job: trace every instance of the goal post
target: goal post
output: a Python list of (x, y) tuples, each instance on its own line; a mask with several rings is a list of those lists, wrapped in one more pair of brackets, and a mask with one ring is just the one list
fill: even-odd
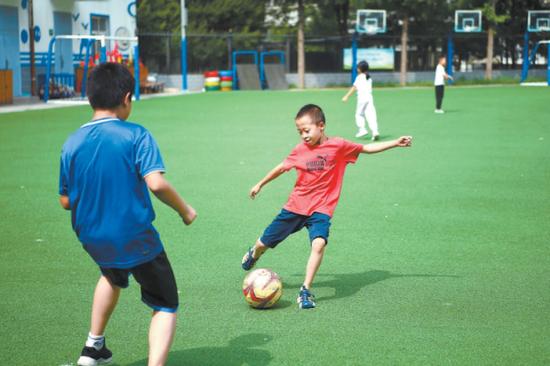
[[(108, 61), (108, 57), (118, 59), (113, 61), (130, 63), (133, 59), (133, 72), (135, 81), (134, 96), (136, 100), (140, 100), (140, 78), (139, 45), (137, 37), (108, 36), (102, 35), (58, 35), (52, 37), (48, 46), (47, 61), (44, 83), (44, 91), (43, 98), (46, 103), (52, 98), (50, 90), (51, 86), (55, 87), (60, 86), (64, 88), (76, 90), (77, 85), (74, 64), (75, 62), (82, 64), (82, 81), (80, 86), (81, 98), (84, 99), (86, 94), (86, 81), (90, 65), (90, 57), (94, 62), (96, 58), (99, 63), (103, 63)], [(59, 71), (58, 61), (59, 57), (58, 50), (54, 48), (55, 44), (63, 41), (80, 42), (79, 47), (77, 48), (71, 43), (70, 51), (64, 48), (62, 52), (70, 52), (71, 56), (71, 61), (70, 66), (62, 66), (65, 72), (52, 72), (52, 67), (56, 66), (54, 71)], [(121, 54), (118, 50), (119, 45), (124, 45), (124, 49), (130, 50), (126, 55)], [(114, 46), (112, 51), (107, 50), (110, 42), (114, 42)], [(99, 44), (99, 55), (95, 55), (95, 45)], [(73, 51), (79, 49), (78, 54)]]
[(521, 82), (525, 82), (527, 78), (528, 69), (531, 64), (535, 62), (536, 55), (538, 50), (540, 46), (545, 45), (547, 46), (547, 55), (546, 59), (547, 63), (547, 85), (550, 86), (550, 40), (543, 40), (538, 42), (537, 42), (531, 53), (530, 57), (523, 61), (524, 65), (525, 65), (524, 69), (524, 73), (522, 73)]
[(547, 54), (546, 58), (547, 66), (547, 85), (550, 86), (550, 40), (542, 40), (538, 41), (530, 54), (529, 53), (529, 37), (530, 33), (544, 33), (548, 34), (550, 31), (550, 10), (529, 10), (527, 17), (527, 28), (524, 37), (523, 57), (522, 64), (522, 71), (520, 81), (520, 83), (524, 83), (528, 76), (529, 67), (535, 61), (538, 49), (542, 45), (547, 45)]

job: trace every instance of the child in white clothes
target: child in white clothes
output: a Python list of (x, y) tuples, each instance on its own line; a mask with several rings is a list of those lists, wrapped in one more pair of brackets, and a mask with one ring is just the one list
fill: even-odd
[(435, 113), (442, 114), (445, 112), (441, 109), (444, 93), (445, 80), (449, 79), (454, 80), (452, 76), (448, 75), (445, 71), (446, 61), (446, 57), (443, 55), (441, 55), (435, 72), (435, 77), (434, 81), (436, 100), (436, 106)]
[(368, 135), (368, 131), (365, 127), (365, 118), (372, 133), (372, 140), (375, 141), (379, 139), (379, 135), (376, 111), (373, 100), (372, 91), (372, 80), (368, 72), (370, 67), (366, 61), (362, 61), (357, 64), (358, 75), (350, 89), (342, 99), (343, 102), (347, 102), (348, 99), (353, 92), (357, 90), (357, 104), (355, 116), (356, 124), (359, 130), (355, 137), (359, 138)]

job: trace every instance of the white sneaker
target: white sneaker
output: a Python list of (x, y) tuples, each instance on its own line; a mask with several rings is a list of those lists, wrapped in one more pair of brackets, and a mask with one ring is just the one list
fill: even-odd
[(444, 114), (445, 112), (441, 109), (437, 109), (433, 112), (439, 114)]
[(365, 129), (360, 129), (356, 135), (354, 136), (357, 138), (363, 137), (367, 135), (368, 135), (368, 131)]
[(377, 133), (375, 136), (374, 134), (371, 138), (372, 141), (377, 141), (379, 140), (379, 136)]

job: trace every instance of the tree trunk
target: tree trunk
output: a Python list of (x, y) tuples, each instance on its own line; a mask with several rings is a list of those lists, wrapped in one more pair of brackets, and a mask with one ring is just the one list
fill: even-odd
[(517, 62), (516, 53), (516, 43), (514, 39), (512, 37), (512, 41), (510, 47), (510, 52), (512, 59), (512, 69), (515, 69), (516, 67)]
[(304, 14), (304, 0), (298, 0), (298, 26), (297, 39), (298, 77), (298, 86), (301, 90), (305, 88), (305, 61), (304, 38), (304, 21), (305, 23)]
[(400, 77), (400, 85), (405, 87), (407, 78), (407, 57), (408, 53), (407, 49), (408, 37), (408, 16), (405, 16), (403, 19), (401, 39), (401, 54)]
[(487, 33), (487, 43), (486, 62), (485, 79), (490, 80), (492, 79), (492, 71), (493, 51), (494, 33), (493, 26), (489, 25)]
[(345, 0), (347, 1), (343, 1), (337, 2), (333, 1), (333, 6), (334, 12), (336, 19), (338, 31), (340, 37), (346, 37), (348, 34), (348, 28), (347, 23), (349, 16), (349, 0)]

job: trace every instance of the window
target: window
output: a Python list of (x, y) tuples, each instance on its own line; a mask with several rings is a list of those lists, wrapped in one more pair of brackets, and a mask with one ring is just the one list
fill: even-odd
[(108, 16), (100, 15), (91, 15), (91, 34), (94, 35), (109, 35), (109, 18)]
[[(90, 29), (91, 35), (104, 35), (108, 36), (110, 32), (109, 31), (109, 16), (105, 15), (91, 14), (91, 27)], [(100, 42), (94, 42), (94, 51), (96, 55), (100, 54), (101, 45)]]

